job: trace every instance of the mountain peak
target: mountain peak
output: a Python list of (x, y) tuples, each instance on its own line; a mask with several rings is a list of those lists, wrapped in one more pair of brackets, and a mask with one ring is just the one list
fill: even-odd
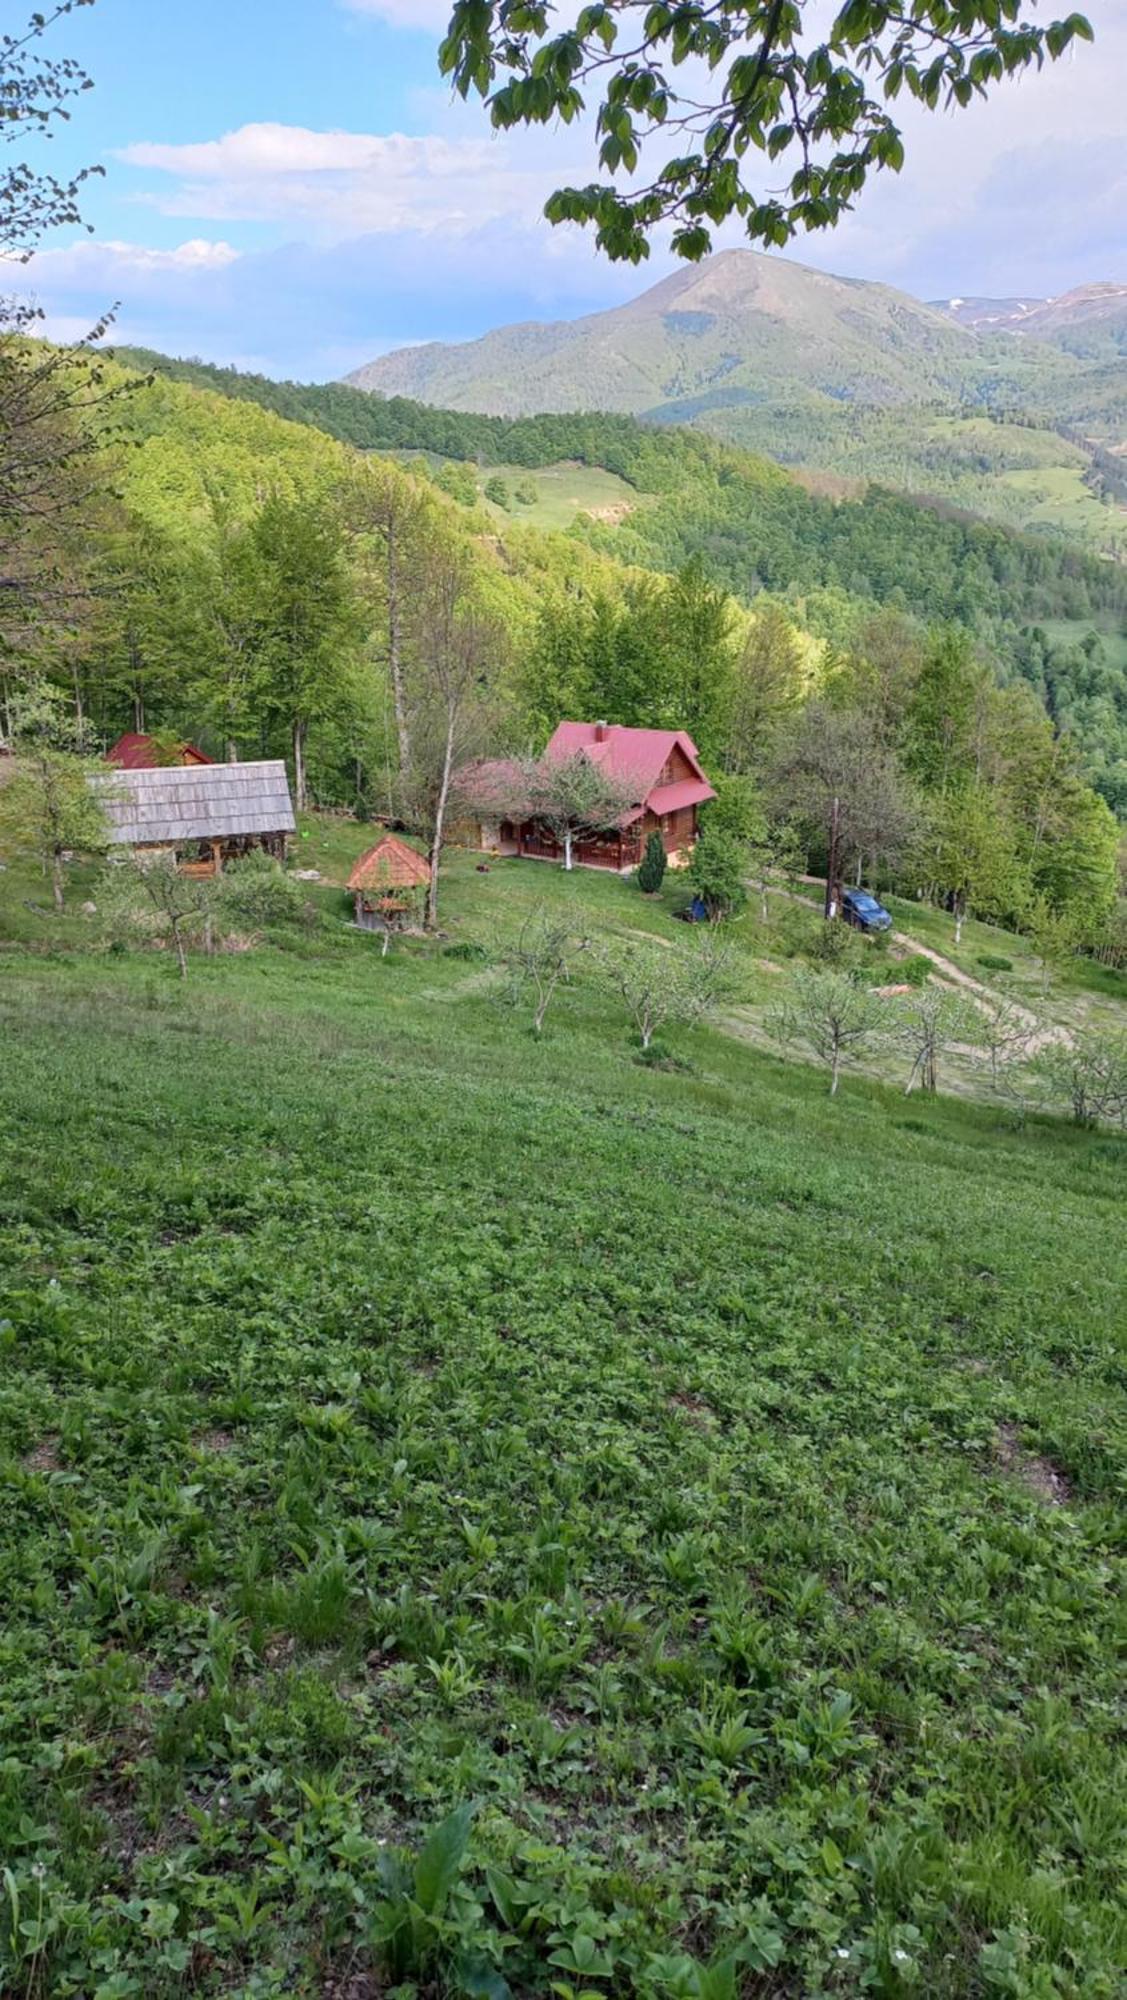
[(593, 408), (674, 415), (702, 398), (744, 402), (771, 392), (881, 403), (953, 393), (970, 342), (945, 312), (882, 285), (841, 277), (751, 249), (734, 249), (673, 273), (627, 304), (571, 322), (535, 323), (498, 329), (471, 343), (399, 350), (347, 377), (356, 386), (469, 411), (506, 416)]

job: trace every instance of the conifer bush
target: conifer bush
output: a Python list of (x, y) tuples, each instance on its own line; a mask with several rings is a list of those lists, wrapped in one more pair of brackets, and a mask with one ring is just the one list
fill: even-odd
[(656, 895), (661, 889), (667, 866), (667, 858), (661, 834), (656, 831), (650, 834), (638, 873), (638, 886), (645, 894)]

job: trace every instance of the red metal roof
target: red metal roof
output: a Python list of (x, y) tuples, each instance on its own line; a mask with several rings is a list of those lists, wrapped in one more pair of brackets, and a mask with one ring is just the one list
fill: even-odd
[(682, 780), (654, 788), (645, 802), (656, 815), (664, 815), (695, 804), (702, 804), (716, 797), (714, 789), (704, 780)]
[[(647, 804), (657, 813), (673, 811), (677, 806), (703, 802), (715, 795), (706, 778), (695, 745), (687, 732), (567, 721), (560, 723), (545, 749), (545, 759), (561, 760), (582, 753), (623, 782), (634, 787), (639, 804)], [(679, 749), (692, 767), (697, 777), (661, 786), (658, 780), (675, 749)], [(685, 794), (668, 803), (658, 805), (655, 794)], [(597, 731), (605, 726), (605, 734), (600, 741)], [(685, 787), (696, 787), (687, 793)]]
[[(123, 769), (147, 769), (158, 768), (170, 761), (159, 754), (156, 740), (150, 735), (126, 731), (106, 754), (105, 761)], [(178, 757), (171, 761), (186, 765), (209, 765), (215, 761), (191, 744), (186, 742), (181, 745)]]

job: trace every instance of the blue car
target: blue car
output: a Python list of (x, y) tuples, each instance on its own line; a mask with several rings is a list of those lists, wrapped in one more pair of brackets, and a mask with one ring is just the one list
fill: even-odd
[(843, 890), (841, 914), (847, 923), (866, 933), (882, 932), (892, 928), (892, 917), (885, 907), (870, 892), (855, 888)]

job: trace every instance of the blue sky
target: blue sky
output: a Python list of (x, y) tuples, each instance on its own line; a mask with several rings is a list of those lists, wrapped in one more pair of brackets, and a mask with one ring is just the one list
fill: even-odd
[[(90, 184), (83, 209), (95, 233), (57, 237), (33, 262), (29, 278), (57, 334), (76, 335), (116, 298), (120, 339), (308, 379), (333, 377), (394, 346), (425, 339), (465, 339), (512, 319), (573, 317), (626, 299), (673, 268), (660, 246), (643, 272), (606, 265), (581, 232), (553, 230), (539, 217), (545, 196), (559, 181), (593, 176), (589, 129), (493, 137), (480, 107), (455, 104), (436, 73), (435, 53), (447, 0), (97, 0), (53, 32), (54, 47), (79, 59), (95, 81), (48, 152), (60, 168), (98, 160), (107, 174)], [(1048, 75), (1024, 79), (968, 113), (935, 118), (908, 113), (908, 167), (876, 188), (839, 230), (796, 243), (792, 254), (819, 267), (896, 284), (921, 296), (1058, 292), (1086, 280), (1127, 276), (1127, 0), (1098, 0), (1089, 10), (1098, 38)]]

